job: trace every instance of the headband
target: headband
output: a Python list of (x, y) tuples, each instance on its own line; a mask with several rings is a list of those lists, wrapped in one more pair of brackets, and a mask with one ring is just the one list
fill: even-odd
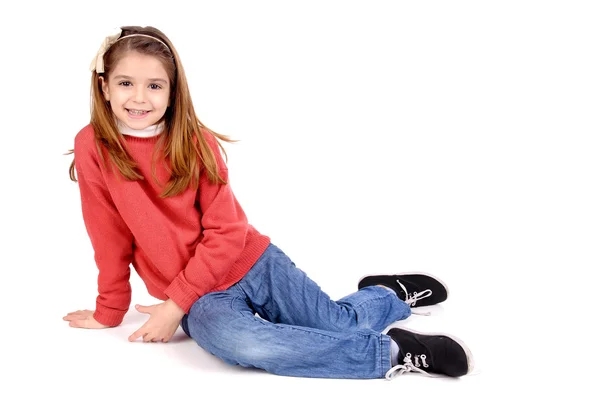
[(147, 37), (152, 39), (162, 44), (170, 51), (169, 47), (165, 43), (159, 39), (153, 36), (145, 34), (141, 34), (137, 33), (128, 35), (121, 37), (122, 31), (119, 27), (114, 32), (106, 37), (102, 43), (99, 49), (90, 66), (90, 72), (96, 70), (97, 73), (104, 73), (104, 66), (103, 57), (110, 47), (117, 42), (126, 38), (138, 36)]

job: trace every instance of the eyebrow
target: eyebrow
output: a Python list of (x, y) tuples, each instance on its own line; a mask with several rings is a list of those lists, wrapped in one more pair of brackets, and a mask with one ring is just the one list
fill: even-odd
[[(122, 79), (133, 80), (135, 79), (131, 77), (126, 75), (116, 75), (118, 76), (114, 76), (113, 79)], [(151, 78), (153, 79), (149, 79), (149, 81), (154, 82), (160, 82), (166, 85), (167, 83), (167, 81), (163, 79), (159, 78)]]

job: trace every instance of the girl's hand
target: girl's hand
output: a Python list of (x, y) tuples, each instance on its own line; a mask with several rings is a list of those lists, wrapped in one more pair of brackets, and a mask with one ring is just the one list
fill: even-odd
[(79, 311), (72, 312), (63, 317), (63, 320), (68, 321), (70, 327), (82, 328), (91, 329), (99, 329), (108, 328), (109, 326), (104, 325), (95, 320), (93, 316), (94, 311), (86, 310), (77, 310)]
[(177, 330), (179, 324), (185, 313), (181, 308), (170, 299), (159, 304), (148, 306), (136, 305), (135, 307), (139, 312), (149, 314), (150, 318), (144, 325), (129, 337), (129, 341), (135, 341), (142, 336), (144, 342), (168, 342)]

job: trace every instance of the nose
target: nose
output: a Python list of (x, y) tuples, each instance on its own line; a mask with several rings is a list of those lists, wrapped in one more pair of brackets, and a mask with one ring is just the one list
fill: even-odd
[(134, 101), (138, 103), (144, 103), (145, 101), (145, 90), (143, 86), (142, 85), (138, 85), (135, 90), (134, 95)]

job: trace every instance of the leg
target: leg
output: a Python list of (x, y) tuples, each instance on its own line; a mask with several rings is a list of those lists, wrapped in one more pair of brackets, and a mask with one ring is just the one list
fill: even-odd
[(244, 278), (238, 283), (251, 302), (251, 306), (261, 317), (274, 323), (281, 323), (333, 331), (346, 331), (354, 329), (372, 329), (376, 331), (382, 331), (393, 322), (407, 318), (411, 313), (409, 305), (400, 299), (393, 292), (378, 286), (367, 287), (351, 294), (335, 302), (314, 282), (301, 270), (275, 245), (271, 245)]
[(390, 337), (370, 330), (357, 330), (347, 333), (320, 330), (306, 327), (272, 323), (255, 316), (248, 299), (238, 284), (225, 291), (213, 293), (201, 297), (192, 307), (189, 313), (182, 321), (183, 330), (196, 341), (204, 349), (228, 363), (263, 369), (273, 374), (303, 377), (336, 378), (382, 378), (391, 367), (390, 350)]

